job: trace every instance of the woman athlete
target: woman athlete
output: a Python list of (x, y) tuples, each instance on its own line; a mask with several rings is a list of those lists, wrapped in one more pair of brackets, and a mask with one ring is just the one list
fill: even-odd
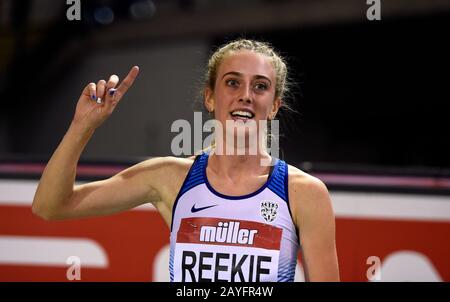
[[(214, 151), (229, 148), (227, 136), (239, 135), (228, 132), (217, 136), (212, 149), (190, 158), (162, 157), (145, 160), (107, 179), (74, 186), (77, 164), (83, 150), (96, 129), (110, 116), (138, 75), (140, 69), (135, 66), (121, 83), (116, 75), (112, 75), (107, 82), (103, 80), (86, 85), (79, 99), (73, 119), (67, 132), (45, 168), (35, 194), (32, 207), (33, 213), (47, 220), (52, 220), (107, 215), (127, 210), (149, 202), (158, 210), (170, 229), (170, 281), (196, 282), (201, 281), (293, 281), (298, 255), (300, 251), (306, 281), (340, 281), (335, 241), (335, 220), (328, 191), (323, 182), (284, 162), (270, 156), (263, 144), (258, 143), (257, 152), (240, 155)], [(286, 63), (267, 43), (250, 40), (236, 40), (221, 47), (210, 57), (204, 91), (204, 106), (222, 126), (228, 123), (244, 124), (274, 119), (281, 105), (286, 84)], [(271, 166), (260, 164), (265, 160), (271, 162)], [(245, 144), (244, 149), (250, 148), (249, 144)], [(257, 132), (264, 131), (258, 127)]]

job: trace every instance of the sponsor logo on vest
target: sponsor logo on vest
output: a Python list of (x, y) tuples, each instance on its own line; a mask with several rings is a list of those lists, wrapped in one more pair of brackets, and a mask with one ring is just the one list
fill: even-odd
[(261, 210), (261, 215), (264, 219), (267, 222), (271, 222), (275, 220), (277, 215), (278, 205), (277, 203), (270, 201), (262, 201), (260, 206)]
[(213, 205), (197, 208), (195, 206), (195, 204), (194, 204), (191, 209), (191, 212), (194, 213), (204, 210), (205, 210), (209, 208), (217, 206), (218, 205)]
[(258, 230), (250, 229), (240, 229), (240, 222), (231, 221), (229, 222), (218, 222), (217, 226), (202, 226), (200, 232), (200, 241), (203, 242), (233, 243), (236, 244), (248, 245), (252, 245), (254, 241), (254, 237), (258, 232)]

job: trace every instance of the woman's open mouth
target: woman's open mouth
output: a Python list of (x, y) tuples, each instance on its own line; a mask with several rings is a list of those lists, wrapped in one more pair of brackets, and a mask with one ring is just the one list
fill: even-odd
[(252, 112), (244, 110), (235, 110), (230, 113), (232, 117), (232, 119), (236, 121), (236, 120), (240, 120), (245, 121), (254, 117), (254, 115)]

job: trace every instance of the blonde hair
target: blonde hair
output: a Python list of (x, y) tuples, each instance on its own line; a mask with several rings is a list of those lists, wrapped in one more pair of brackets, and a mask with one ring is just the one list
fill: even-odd
[(287, 68), (285, 60), (277, 53), (269, 43), (246, 39), (239, 39), (228, 43), (218, 48), (211, 56), (208, 62), (206, 76), (206, 85), (212, 90), (214, 90), (218, 68), (226, 56), (233, 52), (244, 50), (248, 50), (268, 57), (271, 61), (275, 70), (276, 76), (275, 97), (283, 98), (288, 90), (287, 79)]

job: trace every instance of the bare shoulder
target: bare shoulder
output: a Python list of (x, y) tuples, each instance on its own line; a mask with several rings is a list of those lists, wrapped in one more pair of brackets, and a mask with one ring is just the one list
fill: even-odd
[(141, 169), (150, 170), (162, 170), (165, 172), (183, 173), (184, 171), (189, 169), (193, 162), (195, 158), (194, 157), (184, 158), (177, 157), (171, 156), (167, 156), (163, 157), (156, 157), (145, 160), (140, 162), (133, 167)]
[(183, 158), (171, 156), (167, 156), (165, 157), (157, 157), (145, 160), (141, 162), (130, 168), (131, 170), (138, 171), (140, 170), (143, 171), (142, 176), (144, 178), (149, 174), (157, 177), (152, 177), (157, 183), (160, 187), (169, 186), (172, 184), (176, 185), (180, 180), (183, 181), (194, 161), (195, 157)]
[(115, 177), (134, 179), (136, 183), (140, 183), (144, 186), (147, 186), (153, 188), (151, 190), (157, 193), (159, 197), (158, 199), (165, 202), (170, 202), (174, 194), (176, 194), (181, 186), (195, 158), (194, 157), (182, 158), (170, 156), (164, 157), (156, 157), (144, 160), (118, 173)]
[(289, 201), (293, 216), (294, 222), (297, 226), (300, 221), (304, 222), (310, 219), (314, 219), (322, 217), (328, 217), (333, 216), (331, 201), (327, 187), (321, 180), (293, 166), (289, 165), (288, 173), (289, 171)]
[(288, 171), (289, 175), (289, 184), (290, 192), (306, 194), (310, 197), (313, 195), (318, 195), (329, 194), (326, 186), (320, 179), (309, 174), (293, 166), (289, 165)]

